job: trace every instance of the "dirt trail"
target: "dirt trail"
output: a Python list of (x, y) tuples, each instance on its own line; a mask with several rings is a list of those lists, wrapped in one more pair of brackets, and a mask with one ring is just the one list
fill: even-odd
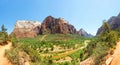
[(114, 53), (111, 58), (112, 58), (112, 59), (109, 65), (120, 65), (120, 38), (119, 41), (116, 46), (116, 50), (115, 48)]
[(42, 36), (41, 41), (43, 41), (47, 35), (43, 35), (45, 36)]
[[(80, 65), (92, 65), (93, 61), (93, 59), (94, 58), (90, 57), (89, 58), (81, 62), (80, 61)], [(84, 48), (86, 48), (88, 44), (88, 42), (89, 42), (91, 41), (87, 40), (84, 42), (85, 44)]]
[(5, 50), (10, 49), (12, 47), (12, 43), (8, 41), (8, 44), (4, 46), (0, 46), (0, 65), (12, 65), (9, 61), (4, 55), (5, 55)]

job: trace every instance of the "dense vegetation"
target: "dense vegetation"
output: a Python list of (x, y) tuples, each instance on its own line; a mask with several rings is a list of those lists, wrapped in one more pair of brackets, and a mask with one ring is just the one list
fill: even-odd
[[(24, 61), (30, 61), (30, 64), (33, 65), (40, 65), (38, 64), (43, 65), (79, 65), (80, 59), (80, 53), (83, 53), (81, 48), (80, 50), (80, 48), (84, 46), (84, 41), (89, 39), (90, 40), (89, 38), (81, 37), (77, 35), (73, 34), (75, 35), (69, 34), (49, 34), (45, 35), (40, 35), (35, 38), (25, 38), (17, 39), (15, 36), (10, 39), (16, 44), (13, 44), (14, 48), (10, 51), (8, 51), (7, 50), (6, 55), (9, 59), (14, 65), (20, 65), (21, 61), (20, 63), (20, 58), (25, 59)], [(65, 59), (68, 58), (70, 59)]]

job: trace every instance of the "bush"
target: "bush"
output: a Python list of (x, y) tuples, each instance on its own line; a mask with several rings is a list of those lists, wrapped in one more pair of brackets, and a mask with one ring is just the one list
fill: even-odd
[(9, 51), (8, 52), (7, 50), (5, 54), (10, 61), (13, 65), (20, 65), (19, 62), (20, 57), (17, 49), (13, 49)]
[(11, 35), (13, 36), (9, 36), (9, 40), (13, 41), (12, 42), (12, 46), (14, 47), (18, 47), (17, 46), (18, 39), (17, 39), (15, 34)]
[(8, 40), (8, 36), (7, 32), (0, 32), (0, 43), (6, 42)]
[(20, 48), (30, 56), (32, 62), (40, 62), (41, 60), (39, 53), (38, 54), (37, 50), (34, 50), (32, 47), (31, 49), (31, 45), (25, 44), (23, 46), (22, 44)]

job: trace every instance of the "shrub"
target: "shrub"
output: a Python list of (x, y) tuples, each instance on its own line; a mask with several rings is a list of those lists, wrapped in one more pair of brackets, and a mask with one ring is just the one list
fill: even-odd
[(26, 44), (23, 45), (22, 44), (20, 48), (30, 56), (32, 62), (40, 62), (41, 59), (39, 54), (36, 49), (35, 51), (33, 48), (32, 49), (30, 45)]
[(9, 40), (13, 41), (12, 42), (12, 46), (14, 47), (18, 47), (17, 46), (18, 39), (17, 39), (15, 34), (11, 35), (13, 36), (9, 36)]
[(18, 50), (17, 49), (13, 49), (9, 51), (5, 51), (7, 52), (5, 54), (10, 61), (13, 65), (20, 65), (19, 62), (20, 57), (18, 53)]
[(0, 32), (0, 43), (6, 42), (8, 40), (8, 36), (7, 32)]
[(6, 32), (7, 30), (7, 28), (5, 28), (4, 23), (1, 27), (1, 32)]

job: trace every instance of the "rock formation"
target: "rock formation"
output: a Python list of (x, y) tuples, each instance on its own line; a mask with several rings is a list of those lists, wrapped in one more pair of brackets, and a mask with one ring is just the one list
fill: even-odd
[(47, 34), (45, 33), (49, 34), (47, 33), (52, 34), (58, 33), (63, 34), (67, 34), (67, 33), (71, 34), (75, 34), (76, 32), (76, 30), (73, 25), (69, 24), (67, 21), (62, 18), (55, 18), (51, 16), (48, 16), (48, 18), (47, 16), (41, 25), (41, 32), (40, 30), (41, 34)]
[[(112, 16), (107, 22), (110, 26), (111, 29), (114, 30), (120, 27), (120, 14), (117, 16)], [(101, 33), (100, 32), (102, 31), (102, 26), (98, 29), (97, 34), (97, 35)]]
[(15, 34), (17, 37), (18, 38), (31, 37), (29, 38), (34, 37), (35, 37), (39, 34), (57, 34), (55, 33), (60, 34), (76, 34), (77, 32), (73, 25), (69, 24), (65, 19), (61, 18), (55, 18), (51, 16), (47, 16), (49, 17), (46, 17), (44, 21), (43, 21), (41, 25), (38, 21), (34, 21), (22, 20), (18, 20), (15, 25), (13, 32), (12, 31), (11, 35)]
[(10, 34), (13, 35), (15, 34), (17, 38), (31, 37), (32, 38), (38, 35), (40, 30), (40, 23), (38, 21), (34, 21), (22, 20), (18, 20), (15, 25), (13, 32)]
[(78, 32), (78, 33), (80, 36), (89, 37), (93, 37), (93, 35), (87, 33), (85, 30), (81, 28)]

